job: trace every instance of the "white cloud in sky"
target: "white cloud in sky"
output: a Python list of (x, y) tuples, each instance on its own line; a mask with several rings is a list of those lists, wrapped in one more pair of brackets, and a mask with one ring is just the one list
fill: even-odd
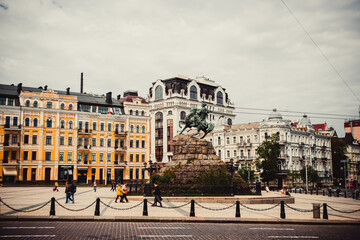
[[(85, 83), (84, 88), (86, 92), (101, 93), (112, 91), (115, 96), (129, 89), (138, 90), (141, 95), (146, 97), (152, 82), (181, 74), (193, 78), (204, 75), (226, 88), (230, 98), (238, 107), (245, 107), (302, 111), (357, 115), (359, 103), (299, 26), (281, 1), (264, 1), (168, 0), (130, 1), (61, 0), (19, 1), (0, 0), (0, 45), (0, 78), (2, 83), (22, 83), (26, 86), (48, 85), (54, 89), (65, 89), (70, 86), (72, 91), (80, 91), (80, 73), (84, 72)], [(284, 0), (356, 94), (360, 98), (359, 64), (360, 56), (360, 1), (304, 1)], [(313, 123), (327, 122), (343, 134), (343, 120), (315, 119), (309, 115)], [(238, 114), (236, 122), (260, 121), (267, 116), (259, 115)], [(301, 113), (296, 117), (288, 117), (293, 120), (301, 119)]]

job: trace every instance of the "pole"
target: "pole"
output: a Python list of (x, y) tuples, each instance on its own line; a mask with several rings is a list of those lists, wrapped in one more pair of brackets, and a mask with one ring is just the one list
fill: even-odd
[(248, 182), (250, 185), (250, 167), (248, 165)]
[(346, 164), (345, 166), (346, 162), (344, 160), (344, 177), (345, 191), (345, 196), (346, 198), (347, 186), (347, 182), (346, 179), (347, 181), (346, 176), (347, 178), (346, 173)]
[(107, 186), (107, 173), (108, 175), (107, 170), (107, 164), (108, 160), (107, 158), (108, 154), (107, 150), (108, 152), (108, 142), (107, 144), (108, 138), (108, 132), (106, 135), (106, 141), (105, 139), (106, 143), (105, 141), (106, 147), (106, 154), (105, 169), (105, 175), (104, 173), (105, 177), (105, 186)]
[(306, 194), (308, 191), (308, 173), (307, 166), (307, 162), (305, 162), (305, 169), (306, 177), (305, 182), (306, 180)]

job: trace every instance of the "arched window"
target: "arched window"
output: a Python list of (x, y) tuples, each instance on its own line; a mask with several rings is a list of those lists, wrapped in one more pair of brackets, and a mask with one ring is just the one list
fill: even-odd
[(144, 126), (142, 126), (142, 133), (145, 133), (146, 131), (146, 127)]
[(132, 124), (130, 127), (130, 132), (133, 133), (134, 131), (134, 126)]
[(168, 115), (172, 115), (172, 110), (169, 110), (168, 113)]
[(139, 111), (137, 109), (135, 112), (136, 117), (137, 116), (139, 115)]
[(217, 92), (217, 104), (223, 104), (223, 96), (222, 92), (218, 91), (220, 92)]
[(218, 153), (218, 155), (221, 159), (221, 150), (219, 148)]
[(196, 85), (195, 87), (194, 85), (190, 87), (190, 99), (197, 99), (197, 90)]
[(133, 110), (131, 108), (129, 111), (129, 115), (133, 115)]
[(25, 105), (26, 107), (30, 107), (30, 100), (26, 100)]
[(163, 91), (161, 86), (157, 86), (155, 90), (155, 100), (162, 99), (163, 97)]
[(140, 128), (138, 124), (136, 127), (136, 133), (140, 133)]
[(186, 112), (185, 111), (181, 111), (180, 116), (180, 120), (184, 120), (186, 116)]
[(35, 118), (33, 120), (33, 127), (38, 127), (38, 120), (39, 119)]
[(60, 108), (62, 110), (66, 109), (65, 108), (65, 104), (63, 103), (61, 103)]
[(141, 116), (144, 116), (145, 112), (143, 111), (141, 111)]
[(34, 101), (33, 106), (35, 108), (39, 107), (38, 106), (38, 102), (36, 101)]
[(73, 121), (69, 121), (68, 125), (69, 123), (69, 129), (73, 129)]
[(232, 119), (230, 117), (227, 121), (228, 126), (229, 125), (232, 125)]
[(61, 120), (60, 124), (60, 128), (65, 128), (65, 120)]
[(24, 125), (28, 127), (30, 126), (30, 118), (25, 118), (25, 122)]
[(47, 119), (46, 122), (46, 127), (51, 128), (52, 126), (52, 120), (51, 119)]
[(72, 104), (69, 104), (69, 110), (72, 110), (73, 106)]
[(221, 145), (221, 137), (218, 137), (218, 145)]

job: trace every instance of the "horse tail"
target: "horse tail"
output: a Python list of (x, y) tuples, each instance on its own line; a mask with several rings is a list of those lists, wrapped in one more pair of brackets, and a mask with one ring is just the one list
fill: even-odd
[(182, 120), (180, 120), (179, 123), (179, 127), (182, 128), (181, 123), (187, 124), (186, 123), (186, 122)]

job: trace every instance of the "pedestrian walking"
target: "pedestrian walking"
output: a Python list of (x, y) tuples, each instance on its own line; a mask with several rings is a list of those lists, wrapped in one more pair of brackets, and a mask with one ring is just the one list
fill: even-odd
[(58, 191), (56, 192), (60, 191), (58, 189), (58, 182), (55, 182), (55, 188), (54, 186), (53, 191)]
[(120, 203), (121, 202), (123, 202), (124, 198), (128, 204), (128, 202), (129, 202), (127, 198), (127, 194), (128, 190), (127, 187), (127, 183), (125, 183), (122, 187), (123, 193), (121, 197)]
[(68, 185), (68, 181), (66, 181), (65, 187), (66, 201), (65, 203), (67, 203), (71, 201), (72, 201), (71, 196), (71, 189), (69, 183)]
[(115, 181), (112, 181), (111, 183), (111, 187), (110, 191), (115, 191), (116, 189), (116, 185)]
[(96, 188), (97, 184), (96, 180), (94, 180), (93, 185), (94, 192), (96, 192)]
[(117, 202), (117, 201), (119, 198), (120, 196), (122, 200), (123, 191), (121, 187), (121, 186), (120, 182), (117, 187), (117, 189), (116, 196), (117, 194), (115, 201), (116, 204)]
[(150, 206), (157, 206), (158, 201), (160, 205), (161, 208), (162, 206), (161, 200), (162, 201), (160, 190), (160, 189), (157, 183), (154, 183), (154, 188), (153, 192), (154, 196), (154, 203)]
[(271, 191), (269, 190), (269, 186), (267, 184), (265, 188), (266, 192), (267, 192)]
[(76, 191), (76, 186), (73, 180), (72, 181), (70, 187), (72, 201), (74, 204), (74, 195)]

